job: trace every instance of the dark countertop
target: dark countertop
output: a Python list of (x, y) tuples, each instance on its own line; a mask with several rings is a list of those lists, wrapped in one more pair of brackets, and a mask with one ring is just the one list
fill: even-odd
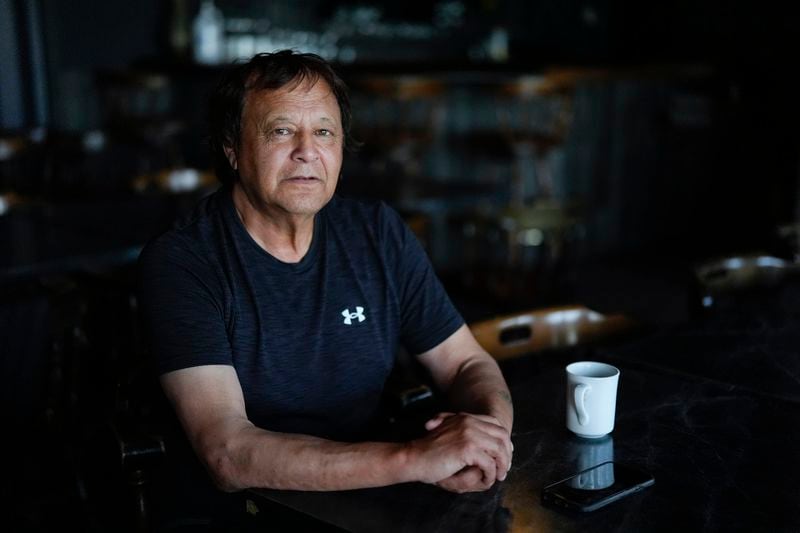
[(748, 391), (760, 396), (768, 396), (800, 404), (800, 291), (800, 280), (790, 279), (779, 285), (742, 293), (724, 300), (689, 323), (662, 328), (650, 335), (632, 341), (608, 351), (609, 356), (619, 358), (634, 367), (688, 374), (724, 385), (735, 391)]
[[(798, 451), (800, 447), (800, 359), (798, 286), (790, 286), (726, 309), (711, 310), (709, 315), (692, 323), (664, 328), (616, 346), (532, 355), (501, 364), (515, 398), (514, 464), (507, 480), (485, 493), (454, 495), (428, 485), (412, 484), (377, 489), (324, 493), (259, 490), (258, 495), (351, 531), (799, 531), (800, 517), (796, 511), (800, 496)], [(615, 460), (641, 467), (654, 475), (656, 484), (638, 494), (586, 515), (568, 515), (541, 505), (540, 492), (544, 486), (612, 453)], [(603, 442), (586, 441), (572, 436), (564, 427), (564, 367), (568, 362), (587, 359), (609, 362), (621, 368), (616, 427), (611, 438)]]

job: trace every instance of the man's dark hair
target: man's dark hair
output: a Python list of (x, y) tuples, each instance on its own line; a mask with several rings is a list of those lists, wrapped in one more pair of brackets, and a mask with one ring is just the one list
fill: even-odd
[(355, 142), (350, 137), (351, 115), (347, 86), (339, 77), (325, 60), (316, 54), (295, 52), (291, 50), (284, 50), (271, 53), (260, 53), (245, 63), (233, 65), (226, 71), (210, 98), (209, 116), (210, 136), (209, 140), (213, 163), (218, 178), (224, 185), (229, 185), (238, 179), (238, 174), (231, 166), (225, 154), (226, 146), (238, 150), (241, 133), (241, 117), (246, 95), (249, 91), (270, 90), (278, 89), (290, 84), (299, 84), (305, 81), (314, 83), (321, 79), (325, 81), (331, 89), (337, 101), (340, 110), (344, 139), (344, 149), (353, 149)]

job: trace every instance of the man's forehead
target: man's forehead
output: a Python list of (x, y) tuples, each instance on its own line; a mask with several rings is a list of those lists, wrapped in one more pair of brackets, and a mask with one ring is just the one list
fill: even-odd
[(317, 107), (328, 108), (328, 112), (338, 118), (339, 112), (339, 107), (335, 96), (329, 84), (321, 78), (315, 79), (304, 78), (298, 81), (293, 81), (275, 89), (249, 89), (246, 94), (244, 112), (256, 112), (263, 115), (281, 114), (293, 106), (304, 107)]

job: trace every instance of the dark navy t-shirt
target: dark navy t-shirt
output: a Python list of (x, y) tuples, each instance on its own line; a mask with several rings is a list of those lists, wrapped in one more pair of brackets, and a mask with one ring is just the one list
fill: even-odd
[(441, 343), (464, 323), (441, 286), (422, 247), (395, 211), (383, 203), (369, 203), (335, 198), (316, 215), (313, 239), (308, 252), (299, 263), (282, 263), (260, 247), (249, 235), (235, 212), (229, 188), (224, 188), (204, 199), (189, 218), (148, 244), (140, 258), (140, 294), (143, 318), (159, 373), (200, 365), (219, 364), (234, 365), (243, 390), (249, 419), (263, 429), (345, 439), (360, 434), (371, 422), (378, 408), (385, 381), (392, 369), (399, 344), (410, 353), (421, 353)]

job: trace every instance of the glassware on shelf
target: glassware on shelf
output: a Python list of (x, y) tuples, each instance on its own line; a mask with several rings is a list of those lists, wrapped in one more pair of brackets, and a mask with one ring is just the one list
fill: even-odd
[(193, 24), (193, 46), (194, 60), (201, 64), (220, 64), (224, 59), (224, 35), (225, 27), (223, 14), (214, 4), (213, 0), (203, 0), (198, 14), (195, 18)]

